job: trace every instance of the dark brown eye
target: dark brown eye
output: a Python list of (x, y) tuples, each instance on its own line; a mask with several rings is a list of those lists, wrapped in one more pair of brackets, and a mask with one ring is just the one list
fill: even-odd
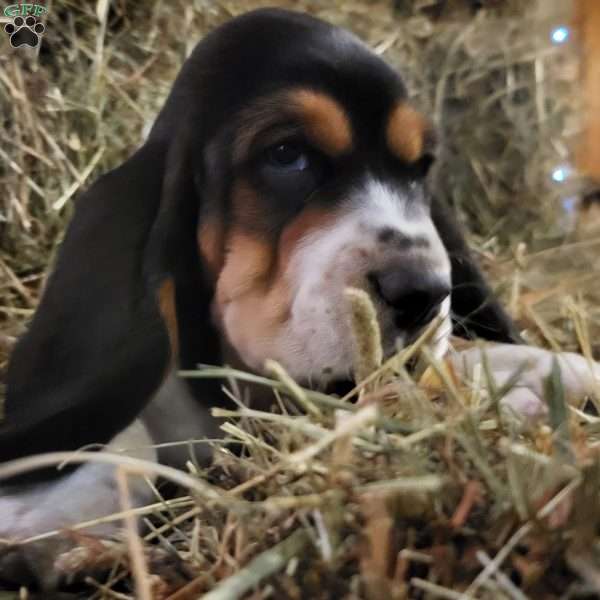
[(267, 159), (270, 166), (287, 171), (302, 171), (308, 168), (309, 164), (309, 159), (307, 154), (299, 145), (291, 143), (283, 143), (272, 147), (267, 152)]
[(327, 174), (327, 163), (323, 157), (302, 140), (294, 139), (287, 139), (264, 149), (258, 157), (258, 161), (254, 164), (258, 178), (258, 184), (263, 184), (265, 193), (277, 200), (279, 204), (284, 203), (289, 207), (301, 207), (306, 200), (323, 182)]

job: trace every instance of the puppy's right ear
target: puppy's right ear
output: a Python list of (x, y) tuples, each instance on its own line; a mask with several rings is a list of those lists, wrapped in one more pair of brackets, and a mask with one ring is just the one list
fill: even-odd
[(29, 329), (17, 344), (9, 363), (5, 415), (0, 427), (0, 462), (38, 452), (76, 449), (88, 443), (105, 443), (132, 421), (160, 384), (167, 371), (171, 352), (170, 337), (174, 319), (174, 285), (168, 274), (148, 264), (147, 249), (160, 207), (167, 148), (161, 140), (150, 140), (124, 164), (102, 177), (78, 199), (75, 213), (60, 249), (56, 265)]
[(492, 341), (510, 343), (524, 343), (513, 320), (503, 308), (486, 281), (465, 240), (461, 230), (453, 214), (444, 201), (434, 196), (432, 206), (432, 217), (451, 260), (452, 273), (451, 309), (455, 335), (472, 339), (478, 337)]

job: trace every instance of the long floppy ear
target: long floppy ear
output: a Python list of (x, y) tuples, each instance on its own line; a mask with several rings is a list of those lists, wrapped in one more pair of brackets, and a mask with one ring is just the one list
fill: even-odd
[(492, 292), (465, 241), (459, 226), (449, 208), (438, 198), (433, 198), (432, 217), (451, 259), (452, 269), (452, 283), (451, 306), (455, 333), (460, 336), (470, 338), (478, 337), (493, 341), (513, 343), (524, 343), (515, 325), (510, 317), (502, 307)]
[[(202, 210), (206, 208), (204, 200), (204, 150), (195, 138), (200, 127), (193, 128), (187, 121), (177, 132), (168, 154), (160, 210), (154, 225), (147, 253), (147, 262), (153, 265), (154, 272), (166, 274), (175, 281), (176, 287), (176, 339), (178, 366), (182, 369), (194, 369), (200, 364), (218, 364), (221, 351), (221, 334), (213, 325), (211, 308), (214, 292), (214, 283), (199, 251), (198, 235), (200, 223), (203, 218)], [(201, 390), (205, 397), (209, 390), (215, 391), (211, 398), (220, 396), (220, 382), (197, 379), (190, 379), (185, 382), (188, 387)], [(213, 171), (219, 167), (211, 165)], [(226, 180), (223, 172), (221, 179)]]
[(157, 229), (157, 218), (161, 213), (161, 197), (167, 154), (165, 141), (151, 138), (142, 148), (121, 166), (102, 177), (80, 198), (60, 250), (56, 265), (29, 329), (17, 344), (10, 361), (7, 380), (7, 400), (4, 420), (0, 425), (0, 461), (38, 452), (76, 449), (88, 443), (104, 443), (133, 420), (160, 384), (168, 369), (174, 341), (174, 287), (166, 261), (161, 255), (161, 236)]

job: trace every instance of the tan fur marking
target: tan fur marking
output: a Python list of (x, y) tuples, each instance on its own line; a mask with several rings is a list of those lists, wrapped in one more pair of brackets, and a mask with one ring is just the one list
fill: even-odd
[(288, 286), (283, 276), (278, 276), (276, 266), (277, 256), (275, 247), (256, 236), (234, 229), (230, 235), (225, 265), (218, 279), (214, 309), (216, 318), (225, 328), (225, 332), (233, 348), (242, 355), (252, 354), (258, 348), (267, 348), (281, 325), (288, 319), (290, 298)]
[(175, 296), (175, 286), (172, 278), (168, 278), (161, 285), (158, 291), (158, 299), (159, 309), (167, 328), (171, 348), (172, 360), (174, 360), (178, 353), (178, 330), (176, 309)]
[(226, 262), (217, 284), (215, 315), (225, 328), (225, 332), (232, 348), (241, 356), (265, 358), (279, 355), (278, 338), (290, 315), (294, 282), (288, 280), (287, 271), (290, 260), (302, 239), (311, 232), (325, 226), (335, 215), (322, 209), (307, 208), (284, 229), (277, 248), (258, 235), (253, 235), (237, 229), (233, 230), (229, 241)]
[(386, 138), (389, 150), (401, 160), (407, 163), (414, 163), (422, 156), (425, 149), (426, 136), (428, 132), (429, 127), (425, 117), (409, 105), (405, 103), (399, 103), (392, 111), (389, 117), (386, 129)]
[(251, 235), (239, 230), (233, 230), (230, 235), (227, 245), (227, 256), (217, 284), (217, 299), (219, 303), (225, 304), (231, 302), (244, 295), (257, 289), (263, 290), (268, 283), (267, 276), (270, 272), (275, 258), (274, 248), (269, 244)]
[(304, 210), (292, 221), (287, 226), (282, 233), (279, 246), (279, 262), (281, 271), (285, 269), (293, 252), (301, 241), (305, 237), (314, 230), (325, 228), (337, 216), (331, 211), (327, 211), (320, 208), (309, 207)]
[[(248, 292), (244, 297), (231, 301), (228, 306), (233, 309), (235, 316), (235, 322), (228, 322), (234, 331), (229, 333), (234, 335), (233, 343), (236, 350), (242, 350), (236, 342), (242, 339), (242, 346), (247, 348), (256, 342), (256, 347), (260, 347), (262, 340), (274, 337), (279, 327), (285, 323), (290, 313), (290, 296), (289, 289), (283, 278), (279, 278), (270, 289), (259, 287)], [(227, 305), (219, 305), (218, 310), (227, 310)]]
[(215, 219), (211, 219), (200, 226), (197, 235), (197, 241), (200, 255), (207, 266), (212, 276), (216, 277), (220, 271), (223, 265), (223, 226)]
[(326, 153), (335, 156), (349, 152), (352, 148), (352, 132), (350, 122), (344, 110), (337, 101), (325, 94), (309, 90), (297, 90), (290, 93), (290, 99), (297, 109), (303, 121), (305, 130), (310, 139)]

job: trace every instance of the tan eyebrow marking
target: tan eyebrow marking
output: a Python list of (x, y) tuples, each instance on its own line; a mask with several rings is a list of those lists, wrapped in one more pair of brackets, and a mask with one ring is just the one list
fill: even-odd
[(422, 156), (426, 148), (427, 138), (430, 133), (430, 126), (425, 117), (407, 103), (401, 102), (394, 107), (389, 116), (386, 128), (386, 141), (391, 152), (401, 160), (407, 163), (414, 163)]
[[(243, 161), (247, 156), (255, 137), (271, 127), (278, 127), (278, 131), (273, 137), (280, 138), (287, 133), (291, 137), (302, 132), (320, 149), (331, 156), (337, 156), (352, 150), (352, 132), (350, 120), (342, 106), (330, 96), (324, 93), (304, 88), (293, 88), (260, 98), (244, 109), (238, 119), (238, 126), (233, 146), (233, 158), (236, 163)], [(289, 123), (289, 118), (294, 118), (298, 123)]]
[(303, 123), (305, 132), (312, 141), (328, 155), (337, 156), (349, 152), (352, 148), (352, 131), (350, 121), (343, 107), (335, 100), (327, 94), (306, 89), (300, 89), (290, 92), (289, 99), (296, 110)]

